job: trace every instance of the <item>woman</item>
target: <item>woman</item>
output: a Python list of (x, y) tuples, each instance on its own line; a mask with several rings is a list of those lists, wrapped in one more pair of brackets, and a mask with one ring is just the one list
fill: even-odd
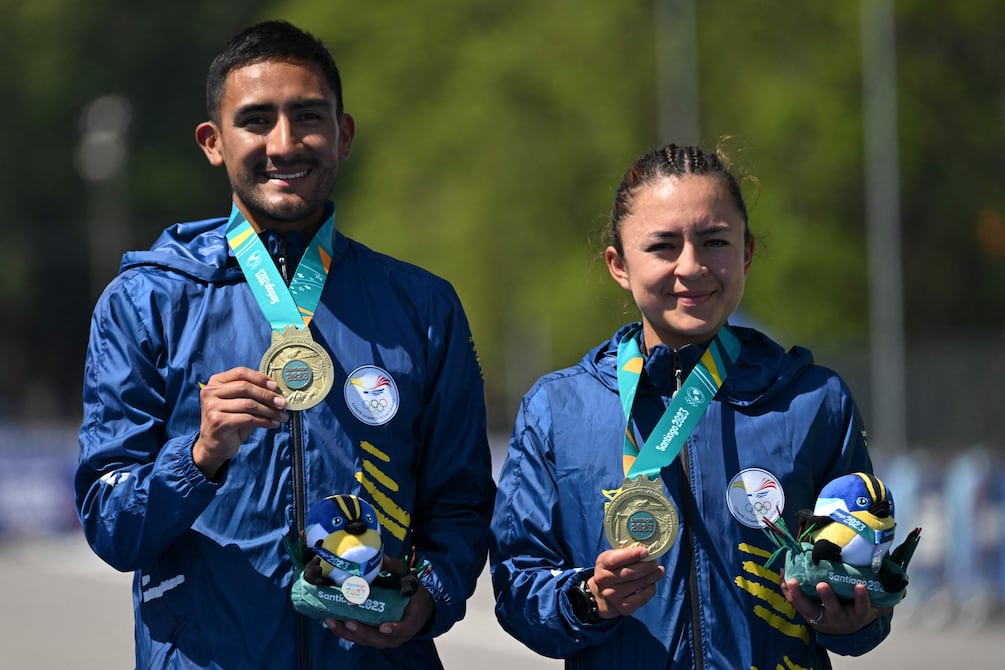
[(872, 609), (865, 588), (857, 588), (854, 603), (839, 602), (827, 584), (817, 584), (818, 602), (764, 564), (775, 547), (762, 529), (764, 517), (796, 527), (796, 511), (813, 508), (817, 493), (829, 479), (854, 471), (871, 471), (864, 429), (850, 391), (834, 372), (813, 364), (810, 352), (797, 347), (787, 352), (758, 330), (726, 325), (741, 299), (755, 246), (739, 184), (717, 155), (698, 148), (671, 145), (641, 156), (627, 172), (616, 192), (605, 259), (612, 278), (631, 295), (642, 319), (626, 325), (574, 366), (542, 377), (523, 399), (500, 480), (493, 523), (492, 572), (499, 621), (509, 633), (542, 655), (566, 659), (570, 668), (830, 668), (826, 650), (858, 656), (877, 645), (889, 633), (890, 609)]

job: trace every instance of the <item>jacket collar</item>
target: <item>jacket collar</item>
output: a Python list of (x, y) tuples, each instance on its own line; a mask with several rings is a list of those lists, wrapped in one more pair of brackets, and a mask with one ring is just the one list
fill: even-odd
[[(814, 362), (810, 351), (798, 346), (786, 351), (770, 338), (755, 329), (730, 325), (732, 332), (740, 340), (742, 347), (738, 358), (717, 397), (722, 401), (739, 406), (748, 406), (769, 399), (777, 392), (787, 386)], [(644, 365), (646, 384), (664, 397), (669, 397), (676, 387), (675, 369), (681, 369), (682, 379), (688, 375), (704, 352), (704, 347), (691, 345), (674, 350), (661, 345), (653, 348), (647, 357)], [(616, 368), (617, 348), (622, 338), (637, 324), (631, 323), (623, 326), (607, 341), (587, 354), (579, 364), (611, 391), (618, 393)]]

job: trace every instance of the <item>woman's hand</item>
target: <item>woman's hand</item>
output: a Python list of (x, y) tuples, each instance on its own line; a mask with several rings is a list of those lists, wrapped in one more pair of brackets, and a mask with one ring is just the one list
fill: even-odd
[(793, 579), (786, 580), (783, 573), (780, 584), (781, 590), (786, 599), (816, 632), (833, 635), (843, 635), (856, 632), (869, 625), (876, 619), (891, 612), (893, 607), (877, 608), (871, 607), (868, 589), (862, 584), (856, 584), (854, 591), (854, 601), (850, 603), (842, 603), (836, 596), (830, 586), (825, 582), (818, 583), (815, 588), (820, 602), (816, 602), (802, 592), (797, 580)]
[(628, 548), (607, 550), (597, 557), (594, 573), (587, 584), (597, 601), (600, 616), (605, 619), (631, 614), (648, 602), (656, 594), (656, 585), (665, 573), (664, 568), (655, 561), (647, 560), (649, 553), (645, 547)]

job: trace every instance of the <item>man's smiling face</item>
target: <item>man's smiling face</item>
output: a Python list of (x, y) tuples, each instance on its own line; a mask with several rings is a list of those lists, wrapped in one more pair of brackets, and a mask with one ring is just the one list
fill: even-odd
[(229, 73), (219, 107), (219, 119), (200, 124), (196, 132), (197, 139), (212, 164), (225, 166), (232, 187), (234, 202), (256, 230), (271, 228), (283, 233), (294, 231), (312, 233), (320, 225), (324, 207), (334, 186), (340, 160), (348, 158), (355, 129), (352, 117), (347, 114), (336, 117), (337, 100), (319, 68), (307, 62), (295, 61), (264, 61), (237, 68)]

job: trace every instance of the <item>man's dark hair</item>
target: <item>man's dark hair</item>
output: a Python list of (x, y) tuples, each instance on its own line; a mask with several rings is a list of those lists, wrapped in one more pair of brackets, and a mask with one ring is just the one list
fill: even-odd
[(303, 60), (317, 65), (322, 71), (336, 98), (336, 115), (341, 118), (343, 111), (342, 89), (339, 72), (330, 51), (317, 37), (284, 21), (267, 21), (255, 25), (234, 36), (211, 62), (206, 81), (206, 103), (209, 119), (218, 123), (219, 107), (228, 74), (234, 69), (265, 61), (282, 61)]

